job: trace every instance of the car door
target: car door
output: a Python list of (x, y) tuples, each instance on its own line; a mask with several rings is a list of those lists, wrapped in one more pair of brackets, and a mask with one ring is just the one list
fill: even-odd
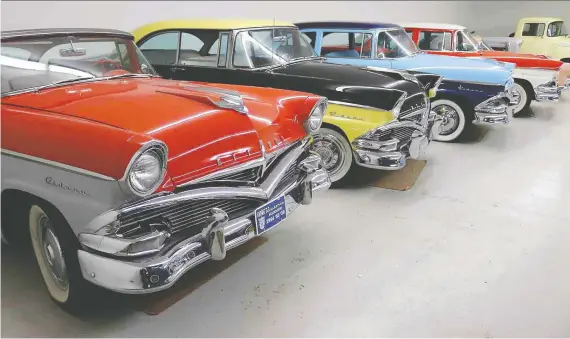
[(230, 31), (206, 30), (180, 30), (159, 33), (148, 39), (144, 39), (139, 42), (139, 48), (160, 75), (167, 79), (193, 81), (244, 85), (263, 86), (264, 82), (250, 70), (229, 68), (229, 50), (232, 35)]
[(362, 67), (369, 66), (373, 66), (391, 68), (390, 61), (381, 61), (374, 59), (376, 49), (374, 33), (366, 31), (344, 30), (323, 30), (320, 42), (315, 50), (317, 54), (326, 58), (328, 62), (340, 64), (345, 64)]
[(521, 35), (522, 40), (523, 38), (523, 43), (520, 48), (520, 53), (543, 53), (546, 49), (545, 34), (546, 27), (545, 23), (527, 22), (523, 24)]
[(452, 33), (447, 31), (438, 30), (430, 29), (422, 29), (424, 28), (418, 30), (418, 34), (416, 43), (419, 49), (427, 52), (430, 54), (448, 55), (452, 55), (457, 54), (452, 51)]

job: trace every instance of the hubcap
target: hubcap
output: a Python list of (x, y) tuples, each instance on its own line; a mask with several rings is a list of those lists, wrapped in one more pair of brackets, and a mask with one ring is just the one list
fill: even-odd
[(439, 135), (448, 135), (454, 132), (458, 128), (459, 124), (459, 114), (453, 107), (446, 105), (439, 105), (432, 109), (437, 114), (442, 118), (441, 129)]
[(342, 146), (341, 142), (332, 136), (326, 135), (317, 135), (313, 143), (312, 150), (317, 153), (321, 157), (323, 166), (329, 173), (332, 177), (340, 168), (345, 160), (345, 156), (342, 150)]
[(510, 104), (516, 106), (520, 104), (521, 100), (521, 96), (520, 92), (516, 89), (513, 89), (512, 96), (512, 100), (511, 98)]
[(52, 226), (47, 216), (41, 218), (39, 225), (39, 233), (40, 237), (39, 239), (44, 261), (51, 274), (52, 279), (57, 285), (57, 286), (63, 290), (67, 289), (69, 285), (68, 281), (66, 268), (60, 244), (53, 231)]

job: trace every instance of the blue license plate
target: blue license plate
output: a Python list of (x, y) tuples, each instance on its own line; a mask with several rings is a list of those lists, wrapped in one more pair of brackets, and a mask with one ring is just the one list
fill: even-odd
[(259, 235), (269, 230), (277, 225), (286, 218), (287, 214), (285, 200), (286, 197), (282, 196), (256, 209), (255, 214), (256, 230), (256, 234)]

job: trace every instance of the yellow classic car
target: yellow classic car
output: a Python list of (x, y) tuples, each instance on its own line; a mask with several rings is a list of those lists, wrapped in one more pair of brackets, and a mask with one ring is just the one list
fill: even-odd
[[(418, 158), (439, 128), (440, 122), (434, 113), (430, 114), (429, 96), (434, 96), (442, 77), (433, 74), (386, 69), (357, 67), (329, 63), (315, 54), (310, 37), (300, 33), (297, 27), (290, 23), (270, 20), (257, 20), (193, 19), (155, 22), (136, 29), (132, 32), (136, 42), (145, 58), (160, 75), (169, 79), (266, 87), (307, 92), (328, 97), (328, 105), (313, 114), (324, 115), (322, 126), (314, 134), (313, 151), (319, 154), (333, 182), (343, 179), (354, 165), (387, 170), (396, 170), (405, 166), (407, 157)], [(355, 34), (347, 36), (351, 45), (362, 44), (367, 40)], [(268, 153), (278, 150), (278, 140), (277, 136), (275, 142), (264, 146)]]

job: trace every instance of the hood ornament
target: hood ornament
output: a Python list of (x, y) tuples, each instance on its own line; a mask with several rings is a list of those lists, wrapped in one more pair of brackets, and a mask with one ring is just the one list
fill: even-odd
[(214, 100), (214, 98), (208, 97), (209, 100), (218, 107), (222, 108), (231, 109), (239, 113), (247, 115), (248, 114), (248, 110), (244, 103), (243, 98), (237, 91), (228, 90), (224, 89), (195, 85), (189, 85), (185, 84), (183, 87), (190, 90), (197, 92), (205, 93), (209, 93), (219, 95), (219, 100)]

